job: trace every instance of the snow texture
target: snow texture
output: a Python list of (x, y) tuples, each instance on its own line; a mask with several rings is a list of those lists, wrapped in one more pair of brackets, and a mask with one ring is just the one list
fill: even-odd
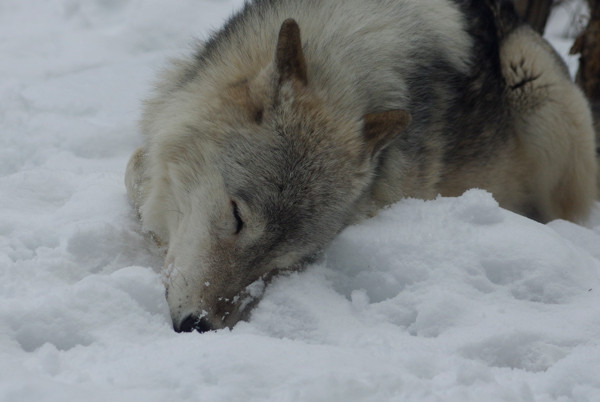
[[(243, 1), (75, 0), (0, 0), (0, 331), (0, 401), (557, 401), (600, 401), (600, 206), (584, 227), (559, 220), (544, 226), (499, 208), (489, 193), (474, 189), (458, 198), (440, 198), (434, 201), (404, 200), (369, 221), (347, 229), (337, 238), (319, 262), (298, 273), (282, 276), (269, 286), (249, 322), (218, 332), (177, 334), (172, 329), (161, 280), (162, 256), (144, 236), (126, 199), (123, 177), (128, 157), (141, 142), (136, 123), (153, 78), (167, 58), (187, 53), (194, 37), (204, 38), (238, 7)], [(569, 16), (563, 11), (553, 19), (550, 37), (564, 54), (572, 40), (562, 37)]]

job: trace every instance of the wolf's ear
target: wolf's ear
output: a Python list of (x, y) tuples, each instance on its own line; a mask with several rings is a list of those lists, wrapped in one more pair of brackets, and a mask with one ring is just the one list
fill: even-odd
[(298, 24), (294, 19), (288, 19), (283, 22), (280, 31), (276, 50), (275, 61), (276, 68), (280, 78), (280, 83), (284, 82), (291, 79), (295, 79), (305, 85), (307, 84), (307, 69), (301, 42), (300, 31)]
[(409, 112), (401, 110), (394, 110), (384, 112), (367, 114), (364, 118), (364, 127), (363, 132), (366, 144), (372, 155), (376, 154), (388, 145), (401, 133), (408, 127), (412, 119)]

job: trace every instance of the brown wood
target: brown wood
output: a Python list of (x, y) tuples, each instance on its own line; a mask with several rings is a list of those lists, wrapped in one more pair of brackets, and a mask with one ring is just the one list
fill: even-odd
[(553, 5), (554, 0), (515, 0), (514, 4), (517, 11), (535, 30), (541, 34), (543, 34)]
[(576, 81), (584, 91), (589, 100), (596, 104), (600, 104), (600, 0), (588, 0), (590, 8), (590, 18), (587, 26), (583, 33), (577, 38), (571, 50), (571, 54), (580, 54), (580, 63), (578, 72), (576, 77)]

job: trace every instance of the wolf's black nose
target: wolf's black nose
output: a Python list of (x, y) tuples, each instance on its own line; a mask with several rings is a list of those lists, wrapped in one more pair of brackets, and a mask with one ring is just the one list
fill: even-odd
[(213, 329), (212, 327), (206, 318), (199, 318), (194, 315), (189, 315), (184, 319), (178, 327), (174, 326), (175, 331), (180, 332), (191, 332), (195, 330), (201, 333), (207, 332)]

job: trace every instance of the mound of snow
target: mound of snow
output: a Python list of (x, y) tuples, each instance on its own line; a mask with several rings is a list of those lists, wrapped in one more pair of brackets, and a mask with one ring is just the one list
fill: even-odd
[(0, 1), (0, 35), (11, 40), (0, 41), (1, 62), (0, 155), (0, 401), (387, 401), (410, 400), (477, 401), (600, 400), (600, 203), (586, 227), (558, 220), (544, 226), (499, 208), (489, 193), (472, 189), (461, 197), (402, 201), (367, 222), (346, 229), (325, 252), (322, 259), (302, 272), (281, 276), (268, 286), (251, 319), (232, 329), (202, 334), (178, 334), (173, 332), (161, 282), (162, 255), (142, 234), (125, 194), (122, 177), (129, 156), (141, 140), (135, 129), (141, 101), (165, 58), (186, 52), (193, 36), (204, 37), (243, 1), (179, 1), (173, 4), (151, 0), (33, 0), (25, 2)]

